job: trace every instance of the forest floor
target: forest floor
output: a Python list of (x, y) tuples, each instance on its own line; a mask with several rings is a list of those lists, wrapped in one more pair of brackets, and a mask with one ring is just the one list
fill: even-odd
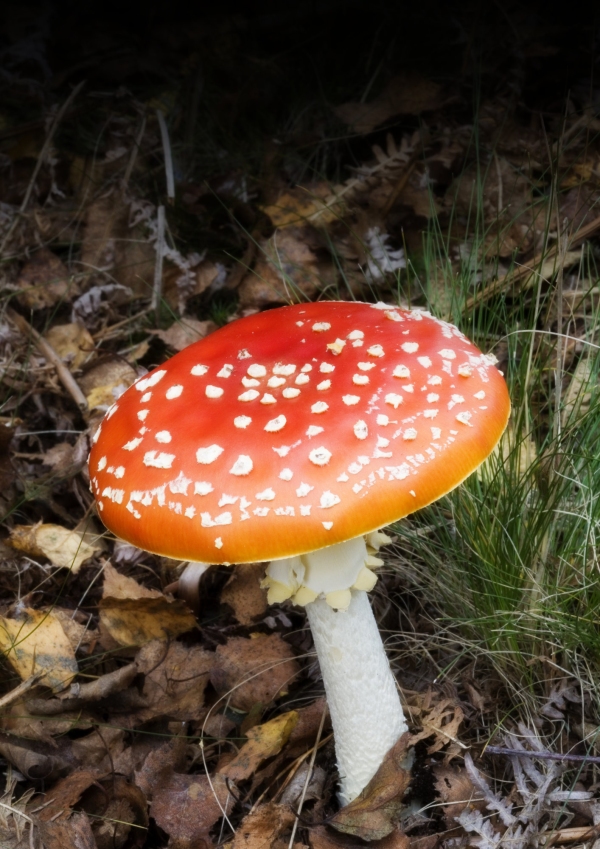
[[(68, 4), (4, 4), (0, 14), (0, 544), (0, 763), (5, 777), (0, 806), (0, 849), (129, 849), (134, 847), (324, 849), (368, 845), (382, 849), (600, 846), (598, 563), (600, 536), (599, 382), (600, 308), (600, 89), (596, 88), (597, 23), (558, 5), (421, 3), (408, 14), (385, 3), (275, 4), (202, 16), (151, 3), (142, 17), (109, 1), (101, 12)], [(432, 507), (395, 525), (372, 601), (410, 721), (411, 774), (385, 772), (354, 809), (337, 810), (335, 752), (319, 672), (302, 608), (268, 604), (260, 583), (264, 563), (202, 569), (143, 552), (106, 532), (96, 512), (86, 468), (91, 439), (108, 408), (139, 376), (234, 319), (288, 303), (323, 299), (374, 301), (424, 308), (458, 325), (483, 351), (495, 354), (509, 384), (514, 413), (498, 452), (467, 483)]]

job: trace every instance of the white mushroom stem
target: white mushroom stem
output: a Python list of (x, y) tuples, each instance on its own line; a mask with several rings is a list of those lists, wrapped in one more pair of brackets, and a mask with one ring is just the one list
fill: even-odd
[(379, 768), (387, 752), (407, 729), (396, 685), (370, 604), (367, 593), (361, 590), (352, 590), (352, 599), (347, 610), (334, 610), (323, 597), (305, 605), (320, 665), (333, 727), (340, 782), (339, 802), (346, 804), (358, 796)]

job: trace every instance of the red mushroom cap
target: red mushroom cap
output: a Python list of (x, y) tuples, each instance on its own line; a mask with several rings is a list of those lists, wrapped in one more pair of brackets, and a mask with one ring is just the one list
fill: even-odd
[(96, 436), (90, 457), (90, 477), (102, 520), (115, 534), (141, 548), (175, 558), (220, 563), (271, 560), (304, 553), (364, 534), (401, 518), (438, 499), (463, 481), (493, 450), (507, 424), (510, 406), (506, 385), (492, 358), (481, 353), (458, 329), (421, 311), (405, 311), (381, 304), (322, 302), (279, 308), (238, 320), (192, 345), (135, 383), (108, 412)]

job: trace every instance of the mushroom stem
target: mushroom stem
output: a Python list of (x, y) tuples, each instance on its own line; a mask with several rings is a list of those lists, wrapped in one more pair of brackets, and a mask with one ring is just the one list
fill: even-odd
[(352, 590), (352, 599), (347, 610), (334, 610), (323, 597), (305, 605), (320, 665), (333, 727), (340, 782), (339, 800), (343, 804), (347, 804), (359, 795), (381, 765), (385, 755), (407, 728), (396, 685), (366, 592), (361, 590)]

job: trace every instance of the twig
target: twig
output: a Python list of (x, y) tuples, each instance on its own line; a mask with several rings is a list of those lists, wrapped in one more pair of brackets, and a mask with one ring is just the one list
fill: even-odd
[(144, 134), (146, 125), (146, 117), (144, 114), (138, 132), (136, 135), (127, 166), (122, 180), (121, 187), (122, 191), (125, 192), (134, 167)]
[(159, 108), (156, 113), (159, 124), (164, 155), (165, 165), (166, 187), (168, 202), (171, 203), (175, 200), (175, 189), (173, 163), (172, 154), (168, 130), (164, 116)]
[(156, 311), (159, 307), (162, 293), (162, 277), (164, 253), (165, 235), (165, 206), (159, 205), (157, 209), (157, 235), (155, 248), (156, 252), (156, 259), (154, 273), (152, 305), (152, 309)]
[(51, 362), (55, 368), (59, 378), (64, 387), (71, 396), (81, 411), (85, 412), (88, 408), (87, 400), (71, 373), (52, 346), (31, 326), (27, 320), (12, 309), (7, 307), (6, 314), (24, 335), (32, 338), (36, 346), (47, 360)]
[(549, 847), (558, 844), (565, 844), (575, 842), (584, 842), (597, 837), (600, 832), (600, 824), (595, 826), (566, 828), (554, 832), (547, 836), (543, 834), (538, 836), (542, 845)]
[[(559, 252), (559, 246), (555, 246), (545, 254), (540, 253), (535, 255), (527, 265), (523, 265), (515, 271), (511, 271), (486, 286), (483, 290), (467, 300), (465, 304), (465, 310), (470, 310), (476, 306), (480, 306), (490, 298), (505, 291), (513, 284), (528, 277), (536, 274), (536, 266), (557, 256)], [(568, 239), (568, 245), (569, 249), (584, 241), (600, 229), (600, 215), (580, 229), (573, 237)]]
[(15, 229), (20, 218), (25, 211), (28, 205), (40, 170), (46, 159), (56, 131), (65, 114), (80, 91), (85, 84), (85, 81), (81, 81), (72, 91), (57, 113), (53, 120), (40, 152), (21, 205), (10, 226), (0, 246), (0, 255), (2, 255)]
[(41, 672), (33, 675), (23, 681), (15, 688), (0, 698), (0, 708), (3, 708), (17, 699), (24, 693), (28, 691), (38, 683), (45, 673)]
[(600, 764), (600, 756), (569, 754), (571, 753), (561, 753), (542, 751), (528, 751), (492, 746), (485, 747), (483, 754), (489, 754), (533, 758), (545, 760), (558, 761), (568, 761), (578, 763), (585, 763)]

